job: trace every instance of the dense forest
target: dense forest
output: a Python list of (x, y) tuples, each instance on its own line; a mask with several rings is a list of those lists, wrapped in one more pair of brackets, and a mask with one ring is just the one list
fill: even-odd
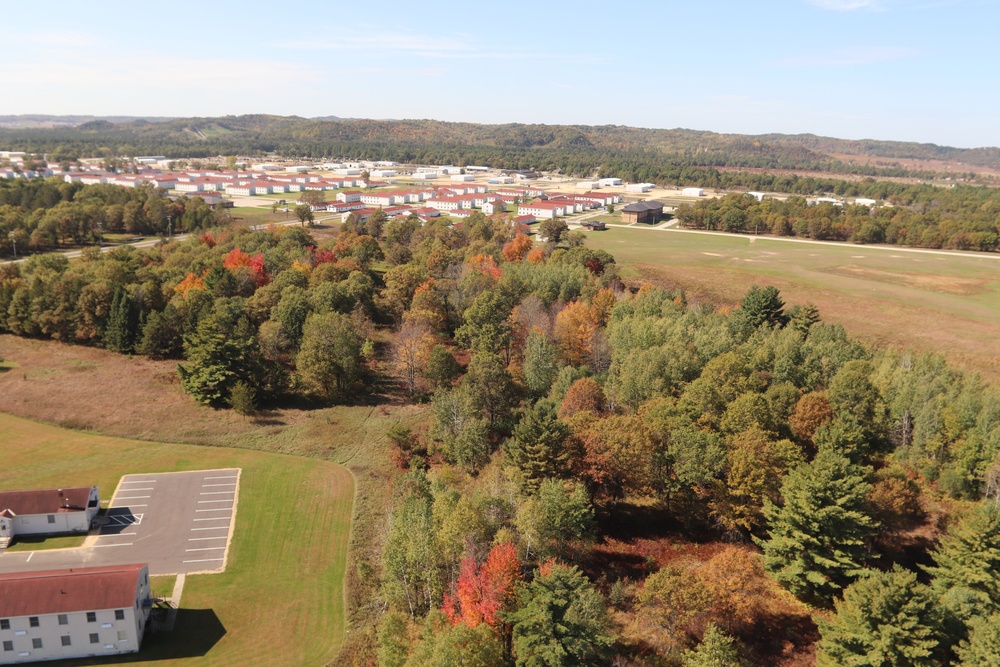
[[(808, 304), (786, 305), (775, 288), (751, 286), (735, 310), (688, 302), (685, 293), (623, 283), (612, 256), (587, 248), (584, 235), (551, 223), (546, 244), (538, 244), (506, 217), (471, 216), (459, 228), (442, 221), (349, 219), (333, 238), (318, 243), (306, 226), (253, 231), (220, 227), (195, 204), (174, 210), (202, 233), (142, 250), (87, 251), (78, 262), (47, 254), (0, 266), (0, 331), (177, 360), (180, 385), (195, 401), (248, 415), (281, 402), (312, 405), (368, 400), (389, 383), (404, 400), (427, 404), (425, 425), (389, 432), (390, 456), (398, 467), (382, 542), (359, 562), (349, 596), (368, 625), (351, 634), (343, 661), (392, 667), (467, 665), (770, 665), (815, 641), (816, 665), (993, 665), (1000, 641), (1000, 399), (976, 377), (953, 370), (938, 356), (866, 348)], [(4, 201), (3, 214), (44, 219), (61, 206), (127, 207), (149, 225), (158, 219), (154, 192), (56, 186)], [(655, 540), (701, 546), (637, 559), (616, 538), (626, 523), (638, 524)]]
[[(87, 157), (164, 154), (169, 157), (202, 158), (221, 155), (257, 156), (272, 152), (311, 159), (337, 156), (432, 164), (487, 164), (496, 168), (557, 170), (583, 175), (599, 172), (633, 180), (703, 184), (696, 179), (715, 176), (718, 168), (812, 171), (854, 176), (931, 178), (933, 172), (908, 170), (891, 158), (927, 158), (948, 159), (974, 166), (1000, 168), (998, 149), (960, 149), (899, 142), (853, 142), (802, 135), (727, 135), (701, 131), (648, 129), (621, 126), (489, 125), (421, 120), (375, 120), (323, 119), (252, 115), (235, 117), (178, 119), (152, 123), (141, 119), (118, 123), (97, 119), (75, 127), (0, 129), (0, 144), (9, 149), (46, 153), (57, 163)], [(836, 151), (858, 157), (846, 162), (829, 156)], [(618, 170), (632, 163), (634, 172)], [(950, 174), (954, 178), (975, 177), (967, 174)]]
[[(972, 187), (958, 187), (951, 189), (933, 189), (932, 198), (911, 201), (904, 207), (837, 206), (828, 202), (810, 206), (803, 197), (792, 197), (784, 201), (766, 197), (760, 201), (751, 196), (732, 194), (678, 207), (676, 217), (685, 227), (739, 233), (758, 233), (858, 243), (886, 243), (894, 245), (961, 250), (997, 251), (1000, 228), (1000, 193), (994, 190)], [(890, 201), (902, 202), (901, 197), (890, 197)]]

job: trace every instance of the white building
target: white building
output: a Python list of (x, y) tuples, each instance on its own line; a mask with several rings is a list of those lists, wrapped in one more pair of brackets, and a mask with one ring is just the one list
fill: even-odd
[(581, 181), (576, 184), (576, 189), (590, 190), (599, 189), (601, 186), (600, 181)]
[(749, 191), (746, 195), (754, 198), (758, 201), (762, 201), (766, 194), (763, 192), (753, 191)]
[(490, 167), (482, 166), (475, 166), (471, 165), (465, 167), (466, 172), (472, 171), (475, 172), (488, 172)]
[(452, 165), (443, 165), (438, 170), (441, 174), (450, 175), (458, 175), (462, 173), (463, 169)]
[(141, 645), (152, 605), (147, 565), (114, 566), (0, 574), (0, 664), (13, 664), (47, 660), (106, 656), (137, 652)]
[(691, 187), (683, 188), (681, 192), (682, 195), (688, 197), (700, 197), (704, 196), (704, 190), (701, 188)]
[(389, 169), (378, 169), (370, 172), (370, 176), (373, 178), (388, 178), (392, 177), (397, 176), (397, 171)]
[(259, 164), (252, 165), (251, 170), (259, 172), (266, 171), (274, 171), (279, 170), (279, 166), (275, 164), (271, 163), (263, 163)]
[(498, 199), (493, 201), (488, 201), (482, 204), (482, 212), (488, 216), (493, 215), (498, 213), (502, 213), (506, 211), (506, 204), (501, 200)]
[(873, 199), (865, 198), (856, 198), (854, 203), (856, 205), (873, 206), (877, 205), (877, 200)]
[(293, 166), (285, 166), (285, 172), (294, 173), (306, 173), (310, 171), (312, 167), (308, 165), (297, 165)]
[(614, 187), (622, 185), (622, 180), (618, 178), (603, 178), (598, 181), (601, 187)]
[(99, 509), (98, 487), (94, 486), (71, 488), (0, 492), (0, 547), (6, 547), (10, 540), (18, 535), (32, 535), (66, 533), (87, 533)]
[(648, 192), (655, 187), (655, 184), (649, 183), (638, 183), (634, 184), (629, 184), (625, 186), (626, 192), (633, 193), (644, 193)]
[(456, 182), (470, 182), (474, 181), (474, 176), (469, 174), (455, 174), (450, 177), (450, 180)]
[(412, 174), (412, 178), (420, 180), (432, 180), (437, 179), (439, 175), (438, 172), (419, 171)]

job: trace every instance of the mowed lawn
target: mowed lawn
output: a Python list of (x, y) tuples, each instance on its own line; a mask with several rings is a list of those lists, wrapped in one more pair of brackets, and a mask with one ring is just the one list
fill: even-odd
[[(257, 451), (140, 441), (77, 432), (0, 414), (0, 446), (5, 464), (0, 468), (0, 489), (20, 489), (99, 484), (103, 498), (107, 500), (123, 474), (242, 467), (238, 509), (227, 569), (223, 574), (188, 576), (175, 631), (148, 636), (140, 655), (122, 658), (120, 662), (168, 665), (230, 666), (243, 665), (325, 665), (333, 662), (343, 641), (345, 620), (343, 587), (354, 492), (353, 478), (343, 466), (324, 461)], [(56, 663), (61, 664), (105, 664), (109, 659)]]
[(982, 373), (983, 378), (1000, 385), (1000, 255), (974, 257), (912, 252), (897, 248), (798, 243), (760, 237), (713, 235), (632, 227), (610, 227), (607, 231), (588, 234), (588, 245), (614, 254), (626, 277), (687, 290), (690, 300), (704, 299), (724, 304), (736, 304), (753, 283), (778, 286), (787, 304), (812, 302), (819, 308), (824, 321), (841, 323), (850, 333), (870, 343), (943, 353), (959, 366)]

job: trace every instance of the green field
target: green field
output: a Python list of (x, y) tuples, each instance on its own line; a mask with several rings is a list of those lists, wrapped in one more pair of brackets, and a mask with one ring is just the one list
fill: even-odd
[[(325, 665), (334, 660), (343, 642), (345, 619), (343, 588), (354, 493), (352, 475), (342, 466), (318, 460), (246, 450), (137, 441), (71, 431), (0, 414), (0, 442), (4, 443), (4, 465), (0, 471), (0, 488), (36, 488), (98, 484), (107, 497), (123, 474), (242, 467), (240, 499), (227, 571), (217, 575), (188, 575), (174, 632), (149, 635), (139, 656), (120, 660), (161, 665)], [(158, 592), (172, 587), (172, 581), (157, 582)]]
[(800, 243), (762, 237), (734, 236), (633, 227), (619, 227), (588, 235), (588, 246), (609, 251), (616, 257), (625, 277), (671, 287), (684, 287), (691, 301), (701, 299), (734, 305), (754, 282), (778, 287), (788, 304), (811, 302), (818, 306), (825, 321), (842, 323), (849, 332), (873, 344), (902, 346), (922, 351), (939, 351), (964, 368), (981, 372), (985, 379), (1000, 384), (1000, 255), (966, 256), (907, 251), (901, 248)]

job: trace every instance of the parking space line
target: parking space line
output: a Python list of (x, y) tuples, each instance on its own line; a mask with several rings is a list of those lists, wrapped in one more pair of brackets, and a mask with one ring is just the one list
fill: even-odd
[(137, 534), (136, 532), (126, 532), (122, 533), (101, 533), (96, 537), (114, 537), (129, 536), (133, 536)]
[(235, 475), (232, 475), (228, 476), (211, 476), (203, 478), (204, 480), (217, 479), (235, 479), (238, 477)]
[(231, 499), (220, 499), (218, 500), (208, 500), (198, 501), (199, 504), (215, 503), (226, 502), (233, 502), (233, 500)]
[(107, 509), (126, 509), (134, 507), (147, 507), (147, 504), (126, 504), (126, 505), (114, 507), (110, 507)]
[(209, 559), (189, 560), (185, 560), (181, 562), (185, 564), (190, 563), (215, 562), (222, 561), (222, 558), (217, 558), (213, 559)]
[(197, 512), (210, 512), (227, 511), (227, 512), (232, 510), (231, 506), (230, 508), (207, 509), (199, 509), (195, 511)]
[(194, 538), (189, 538), (188, 542), (189, 541), (205, 541), (209, 540), (228, 539), (228, 535), (223, 535), (221, 536), (206, 537)]
[(152, 497), (148, 495), (143, 496), (121, 497), (115, 498), (115, 502), (119, 502), (137, 499), (148, 499)]
[(146, 487), (144, 488), (133, 488), (125, 489), (124, 491), (130, 492), (139, 491), (149, 491), (156, 490), (152, 487)]
[[(191, 528), (192, 531), (219, 530), (220, 529), (228, 529), (228, 525), (223, 526), (205, 527), (195, 528)], [(214, 519), (196, 519), (196, 521), (209, 520), (216, 520)]]
[(224, 494), (231, 495), (235, 493), (235, 491), (221, 491), (217, 492), (200, 492), (200, 495), (220, 495)]
[(230, 517), (218, 517), (214, 518), (198, 518), (192, 519), (195, 521), (213, 521), (224, 520), (229, 521)]
[(154, 479), (150, 479), (152, 480), (126, 480), (128, 481), (123, 480), (122, 482), (123, 484), (140, 483), (155, 483), (158, 481)]
[(119, 547), (133, 546), (133, 543), (117, 543), (115, 544), (111, 544), (93, 545), (88, 548), (98, 548)]
[(217, 547), (194, 548), (184, 550), (187, 552), (193, 552), (204, 551), (224, 549), (227, 548), (224, 546)]
[(216, 484), (204, 484), (203, 483), (202, 488), (213, 487), (232, 486), (236, 486), (236, 483), (218, 483)]

